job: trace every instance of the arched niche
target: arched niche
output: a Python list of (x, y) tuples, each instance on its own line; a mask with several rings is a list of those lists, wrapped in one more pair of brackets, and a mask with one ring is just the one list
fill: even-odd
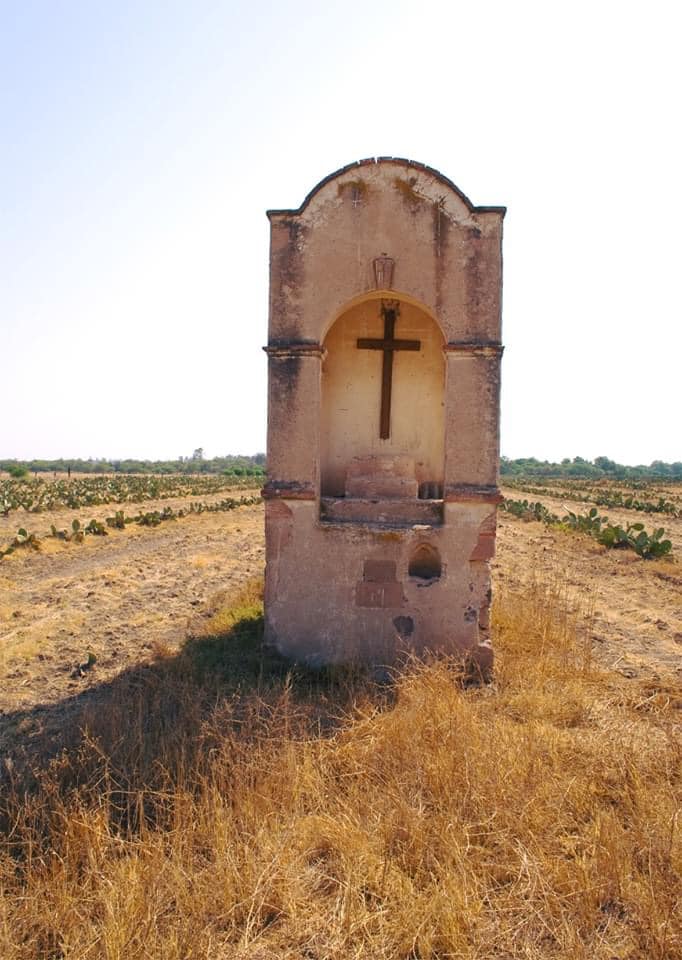
[(442, 567), (440, 555), (437, 549), (430, 544), (419, 544), (410, 556), (408, 568), (408, 575), (412, 578), (427, 581), (432, 581), (441, 577)]
[[(321, 446), (320, 455), (322, 497), (344, 497), (347, 471), (356, 457), (401, 457), (413, 462), (417, 484), (442, 484), (444, 460), (444, 402), (445, 366), (442, 335), (437, 324), (424, 309), (387, 292), (386, 297), (377, 298), (376, 294), (352, 305), (335, 320), (324, 339), (325, 353), (322, 370)], [(388, 437), (382, 437), (381, 407), (385, 392), (384, 353), (377, 343), (386, 338), (391, 311), (393, 311), (393, 339), (413, 344), (410, 348), (393, 350)], [(374, 342), (373, 348), (366, 341)]]

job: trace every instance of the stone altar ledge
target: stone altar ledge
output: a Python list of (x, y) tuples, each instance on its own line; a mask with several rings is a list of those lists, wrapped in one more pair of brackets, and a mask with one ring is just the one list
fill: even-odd
[(417, 524), (432, 526), (439, 526), (443, 524), (443, 500), (394, 499), (390, 498), (380, 499), (356, 498), (346, 497), (342, 498), (322, 497), (320, 503), (320, 518), (323, 523), (360, 523), (407, 527)]

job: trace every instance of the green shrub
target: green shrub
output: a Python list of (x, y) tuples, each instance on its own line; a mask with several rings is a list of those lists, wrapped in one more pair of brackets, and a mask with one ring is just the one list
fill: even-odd
[(29, 474), (29, 470), (24, 466), (18, 464), (9, 467), (8, 472), (10, 476), (14, 479), (21, 479), (27, 477)]

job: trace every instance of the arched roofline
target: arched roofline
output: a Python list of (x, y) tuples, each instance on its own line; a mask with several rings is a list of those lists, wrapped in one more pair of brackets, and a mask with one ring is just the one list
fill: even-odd
[(318, 182), (307, 195), (298, 209), (271, 209), (266, 212), (268, 217), (285, 215), (294, 216), (302, 214), (315, 195), (323, 189), (326, 185), (342, 175), (361, 168), (386, 162), (400, 165), (408, 169), (418, 170), (429, 174), (434, 177), (456, 195), (466, 206), (470, 213), (496, 213), (504, 217), (507, 208), (503, 206), (474, 206), (469, 199), (452, 181), (437, 170), (420, 162), (402, 158), (385, 156), (367, 158), (348, 164), (328, 175)]
[(372, 301), (389, 300), (396, 300), (414, 307), (424, 313), (435, 325), (443, 341), (443, 345), (447, 343), (447, 338), (439, 321), (433, 310), (421, 301), (402, 291), (393, 289), (379, 289), (365, 292), (344, 303), (334, 313), (319, 339), (319, 344), (323, 345), (332, 328), (341, 317), (360, 304)]

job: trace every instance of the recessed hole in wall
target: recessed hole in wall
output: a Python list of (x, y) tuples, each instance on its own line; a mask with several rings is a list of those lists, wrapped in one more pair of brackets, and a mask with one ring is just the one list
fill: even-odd
[(393, 623), (399, 635), (405, 639), (409, 638), (414, 632), (414, 623), (413, 618), (406, 616), (399, 616), (393, 619)]
[(416, 548), (411, 557), (408, 568), (409, 577), (425, 580), (431, 580), (440, 578), (442, 569), (440, 556), (438, 550), (434, 547), (428, 544), (421, 544)]
[(420, 484), (418, 493), (419, 499), (428, 500), (437, 500), (443, 498), (443, 489), (442, 485), (436, 481), (425, 481)]

